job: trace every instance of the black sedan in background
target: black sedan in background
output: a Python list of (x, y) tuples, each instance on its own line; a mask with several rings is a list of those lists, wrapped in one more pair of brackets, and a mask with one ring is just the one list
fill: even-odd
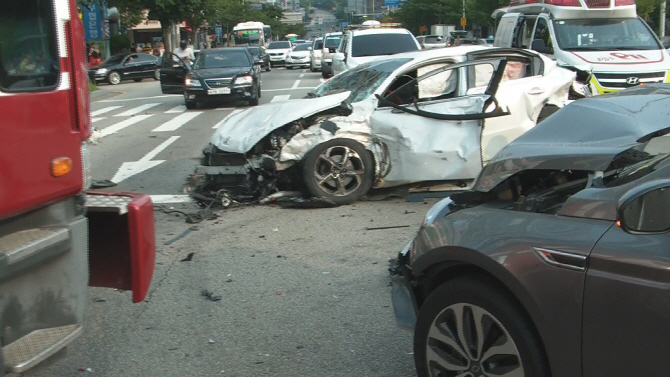
[(163, 57), (160, 72), (161, 89), (164, 94), (184, 94), (185, 104), (188, 109), (196, 108), (199, 103), (210, 102), (221, 102), (225, 100), (244, 100), (253, 106), (258, 105), (261, 93), (260, 67), (263, 63), (254, 59), (247, 47), (228, 47), (202, 50), (192, 65), (186, 64), (174, 54), (166, 53)]
[(271, 71), (271, 66), (269, 56), (266, 51), (265, 48), (257, 46), (248, 46), (247, 48), (250, 52), (256, 61), (260, 61), (265, 71)]
[(105, 81), (112, 85), (116, 85), (120, 83), (124, 80), (131, 79), (138, 82), (146, 78), (152, 78), (159, 80), (158, 66), (157, 65), (159, 59), (155, 56), (144, 53), (131, 53), (115, 55), (106, 60), (99, 66), (93, 67), (88, 70), (89, 78), (93, 81), (98, 82)]

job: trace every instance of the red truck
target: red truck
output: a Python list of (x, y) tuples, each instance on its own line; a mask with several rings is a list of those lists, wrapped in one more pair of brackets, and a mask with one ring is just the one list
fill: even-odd
[(0, 147), (0, 347), (0, 374), (26, 372), (65, 347), (82, 332), (83, 317), (87, 300), (86, 285), (132, 290), (132, 302), (144, 301), (154, 272), (155, 248), (153, 205), (149, 196), (141, 194), (107, 193), (89, 190), (90, 170), (85, 142), (91, 133), (90, 104), (83, 25), (75, 0), (22, 0), (0, 2)]

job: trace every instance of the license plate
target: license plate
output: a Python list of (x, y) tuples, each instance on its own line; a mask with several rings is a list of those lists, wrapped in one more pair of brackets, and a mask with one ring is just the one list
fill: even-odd
[(217, 94), (229, 94), (231, 93), (231, 89), (229, 88), (219, 88), (215, 89), (212, 89), (208, 90), (208, 94), (212, 95)]

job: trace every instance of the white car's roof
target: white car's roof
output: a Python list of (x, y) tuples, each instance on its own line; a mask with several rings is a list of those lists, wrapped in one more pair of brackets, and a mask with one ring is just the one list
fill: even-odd
[(351, 31), (354, 36), (361, 35), (386, 34), (411, 34), (408, 29), (400, 28), (371, 28), (369, 29), (356, 29)]
[(333, 36), (342, 36), (343, 33), (341, 32), (334, 32), (330, 33), (326, 33), (324, 37), (325, 38)]

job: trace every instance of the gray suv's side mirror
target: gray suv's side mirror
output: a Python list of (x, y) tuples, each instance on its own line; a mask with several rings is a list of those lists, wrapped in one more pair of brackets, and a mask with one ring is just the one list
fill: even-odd
[(666, 182), (659, 186), (641, 190), (638, 194), (625, 201), (620, 208), (619, 215), (622, 228), (630, 232), (651, 233), (657, 233), (670, 231), (670, 183)]

